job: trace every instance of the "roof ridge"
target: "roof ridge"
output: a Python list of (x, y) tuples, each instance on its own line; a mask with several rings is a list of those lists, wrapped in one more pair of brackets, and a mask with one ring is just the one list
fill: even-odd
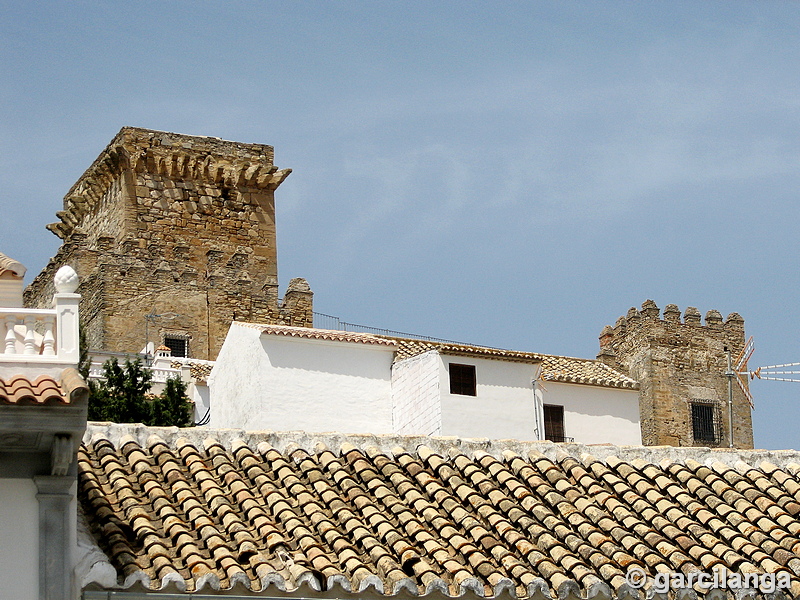
[(238, 322), (234, 324), (259, 330), (263, 333), (320, 340), (367, 343), (392, 347), (396, 347), (396, 342), (387, 337), (368, 333), (321, 329), (310, 327), (303, 327), (273, 324), (265, 324)]
[(1, 274), (7, 271), (12, 273), (14, 275), (21, 278), (25, 276), (27, 270), (25, 266), (20, 262), (7, 255), (0, 252), (0, 274)]
[(375, 448), (379, 454), (394, 455), (397, 450), (414, 451), (420, 446), (427, 446), (435, 453), (445, 457), (453, 450), (467, 454), (485, 454), (500, 459), (509, 452), (526, 458), (532, 451), (555, 461), (566, 454), (579, 460), (588, 455), (602, 462), (641, 460), (649, 464), (660, 465), (663, 461), (685, 465), (689, 460), (708, 465), (718, 462), (733, 467), (740, 462), (756, 468), (766, 461), (783, 468), (793, 463), (800, 465), (800, 451), (792, 449), (780, 450), (658, 446), (620, 446), (609, 444), (594, 445), (574, 443), (557, 443), (549, 441), (525, 441), (510, 439), (464, 438), (456, 436), (435, 436), (388, 434), (350, 434), (338, 432), (278, 431), (247, 431), (240, 429), (213, 429), (202, 427), (187, 428), (167, 427), (150, 427), (140, 424), (119, 424), (104, 422), (89, 422), (83, 443), (98, 439), (107, 439), (115, 448), (119, 446), (122, 439), (129, 436), (144, 446), (152, 435), (160, 437), (171, 448), (182, 438), (201, 448), (207, 439), (212, 438), (228, 449), (239, 440), (254, 448), (260, 443), (265, 442), (282, 452), (289, 446), (301, 448), (313, 452), (320, 443), (337, 454), (345, 443), (362, 449)]

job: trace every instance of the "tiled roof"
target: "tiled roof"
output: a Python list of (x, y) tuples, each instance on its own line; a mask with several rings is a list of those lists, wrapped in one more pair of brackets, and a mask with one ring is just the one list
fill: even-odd
[(236, 322), (236, 325), (255, 328), (259, 330), (264, 334), (276, 335), (332, 341), (353, 342), (368, 344), (382, 345), (392, 347), (396, 345), (393, 339), (382, 336), (363, 333), (349, 332), (334, 330), (328, 330), (304, 327), (298, 327), (279, 325), (270, 325)]
[(85, 399), (88, 395), (88, 387), (75, 369), (66, 369), (62, 374), (60, 382), (49, 376), (43, 375), (32, 381), (25, 376), (19, 375), (6, 380), (0, 378), (0, 404), (30, 405), (63, 404), (68, 404)]
[[(326, 595), (365, 591), (370, 595), (423, 594), (436, 590), (452, 598), (468, 591), (482, 597), (506, 593), (522, 598), (636, 598), (638, 593), (626, 584), (626, 572), (637, 567), (652, 577), (661, 572), (787, 573), (791, 579), (790, 598), (800, 595), (800, 453), (780, 452), (566, 445), (445, 438), (321, 435), (163, 429), (107, 425), (91, 427), (79, 456), (79, 500), (91, 531), (118, 574), (118, 587), (142, 583), (146, 588), (185, 591), (223, 589), (269, 593), (306, 586), (303, 597), (314, 598), (314, 591), (332, 590)], [(710, 593), (705, 598), (728, 598)]]
[(170, 366), (174, 369), (179, 369), (183, 366), (188, 365), (190, 369), (190, 374), (193, 379), (200, 382), (206, 382), (214, 365), (213, 361), (185, 359), (184, 357), (179, 359), (173, 359)]
[(0, 253), (0, 275), (9, 272), (18, 277), (25, 277), (26, 269), (21, 263), (2, 253)]
[(619, 372), (597, 360), (506, 350), (470, 345), (434, 342), (411, 339), (396, 339), (398, 344), (397, 359), (409, 358), (428, 351), (434, 350), (443, 354), (467, 356), (473, 356), (519, 362), (541, 363), (542, 379), (550, 381), (619, 388), (638, 389), (639, 385), (637, 381)]
[(638, 389), (639, 385), (637, 381), (615, 370), (609, 366), (597, 360), (548, 355), (542, 355), (542, 378), (547, 381), (583, 384), (622, 388)]
[(458, 355), (471, 355), (520, 362), (540, 363), (542, 359), (542, 355), (534, 353), (499, 349), (493, 348), (463, 344), (436, 342), (413, 339), (405, 339), (395, 338), (398, 344), (397, 358), (402, 359), (412, 357), (431, 350), (435, 350), (443, 354)]

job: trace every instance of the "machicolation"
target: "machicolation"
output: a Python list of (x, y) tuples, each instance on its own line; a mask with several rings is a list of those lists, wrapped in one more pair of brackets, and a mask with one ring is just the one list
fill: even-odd
[(47, 227), (64, 241), (56, 255), (25, 291), (26, 306), (45, 307), (52, 295), (52, 276), (61, 265), (70, 264), (81, 277), (81, 314), (90, 349), (137, 353), (148, 341), (158, 346), (164, 342), (196, 358), (215, 359), (232, 320), (312, 326), (312, 292), (304, 279), (293, 279), (282, 302), (278, 295), (274, 192), (291, 171), (274, 166), (272, 146), (124, 127), (66, 194), (59, 222)]

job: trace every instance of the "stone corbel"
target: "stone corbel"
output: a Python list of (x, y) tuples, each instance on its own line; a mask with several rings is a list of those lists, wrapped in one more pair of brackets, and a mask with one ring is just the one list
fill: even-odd
[(57, 477), (66, 476), (72, 463), (74, 455), (74, 448), (72, 436), (68, 434), (56, 434), (54, 437), (51, 452), (51, 475)]

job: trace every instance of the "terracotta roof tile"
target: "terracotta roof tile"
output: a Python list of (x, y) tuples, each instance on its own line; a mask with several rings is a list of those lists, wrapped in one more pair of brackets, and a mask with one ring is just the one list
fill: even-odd
[(639, 385), (637, 381), (613, 369), (607, 365), (597, 360), (547, 355), (542, 355), (542, 378), (546, 381), (550, 381), (603, 386), (608, 387), (638, 389)]
[(26, 268), (21, 263), (2, 253), (0, 253), (0, 276), (7, 272), (8, 272), (17, 277), (22, 278), (26, 272)]
[(25, 376), (19, 375), (6, 380), (0, 378), (0, 404), (33, 405), (68, 404), (80, 401), (85, 401), (88, 395), (88, 388), (84, 381), (75, 369), (65, 369), (59, 381), (50, 376), (42, 375), (32, 381)]
[(287, 591), (306, 585), (317, 591), (338, 587), (355, 592), (371, 588), (373, 594), (394, 595), (401, 590), (420, 595), (435, 590), (454, 597), (467, 591), (491, 597), (506, 591), (524, 599), (541, 593), (598, 598), (624, 597), (629, 592), (624, 575), (634, 566), (649, 573), (724, 570), (731, 572), (785, 573), (791, 578), (793, 598), (800, 592), (800, 534), (797, 455), (775, 463), (775, 453), (710, 451), (706, 449), (646, 449), (427, 438), (290, 434), (241, 434), (246, 439), (232, 439), (232, 432), (158, 430), (164, 439), (134, 426), (95, 427), (93, 439), (79, 453), (79, 498), (92, 532), (125, 586), (139, 580), (152, 590), (172, 585), (187, 593), (204, 588), (266, 590), (272, 585)]
[(197, 381), (202, 382), (206, 382), (214, 365), (213, 361), (183, 358), (174, 359), (170, 362), (170, 367), (174, 369), (180, 369), (184, 366), (188, 365), (190, 370), (190, 376)]
[(270, 325), (236, 322), (236, 325), (258, 329), (263, 334), (275, 335), (332, 341), (352, 342), (387, 346), (393, 348), (396, 344), (392, 338), (372, 334), (319, 329), (306, 327), (299, 327), (279, 325)]

